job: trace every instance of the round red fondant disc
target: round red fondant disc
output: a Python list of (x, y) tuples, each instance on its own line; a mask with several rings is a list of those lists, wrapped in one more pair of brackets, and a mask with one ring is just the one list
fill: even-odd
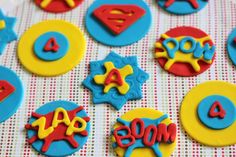
[[(202, 61), (200, 61), (198, 62), (201, 68), (202, 69), (198, 72), (195, 71), (190, 64), (186, 63), (182, 63), (178, 62), (179, 63), (174, 63), (172, 67), (167, 71), (177, 76), (181, 76), (186, 77), (195, 76), (200, 74), (207, 70), (209, 67), (210, 69), (211, 64), (208, 64)], [(190, 36), (196, 38), (202, 38), (206, 36), (208, 36), (208, 34), (207, 34), (201, 30), (193, 27), (189, 27), (183, 26), (184, 27), (180, 27), (174, 28), (165, 33), (166, 34), (171, 37), (176, 38), (174, 37), (185, 36)], [(158, 58), (157, 60), (161, 67), (164, 68), (165, 64), (167, 61), (167, 59), (163, 58)], [(212, 40), (210, 40), (206, 42), (212, 45), (210, 46), (214, 45)], [(157, 49), (156, 48), (155, 53), (161, 52), (161, 50)], [(215, 57), (215, 56), (214, 55), (212, 62), (213, 64)], [(163, 41), (162, 37), (159, 41)]]
[(45, 11), (55, 13), (60, 13), (69, 11), (75, 8), (81, 3), (82, 3), (83, 0), (74, 0), (75, 5), (74, 7), (70, 7), (67, 3), (66, 0), (52, 0), (47, 7), (43, 8), (39, 5), (44, 1), (42, 0), (35, 0), (36, 5), (43, 9)]

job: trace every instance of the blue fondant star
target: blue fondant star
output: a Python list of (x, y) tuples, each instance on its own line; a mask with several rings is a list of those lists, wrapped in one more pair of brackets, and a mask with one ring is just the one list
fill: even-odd
[[(138, 63), (137, 58), (136, 56), (126, 57), (122, 57), (119, 55), (113, 52), (112, 52), (103, 60), (90, 62), (90, 70), (91, 74), (83, 81), (83, 85), (89, 89), (91, 90), (93, 97), (93, 103), (96, 104), (107, 103), (111, 104), (114, 108), (118, 110), (122, 108), (125, 103), (129, 100), (134, 100), (141, 99), (142, 97), (141, 85), (149, 78), (149, 75), (138, 67)], [(131, 66), (133, 70), (133, 74), (130, 75), (125, 78), (125, 80), (129, 85), (129, 91), (125, 94), (124, 95), (120, 94), (117, 88), (111, 88), (108, 93), (104, 93), (104, 85), (100, 85), (95, 83), (94, 78), (97, 75), (102, 75), (106, 73), (106, 70), (103, 64), (107, 62), (112, 62), (116, 68), (122, 68), (126, 66), (126, 65), (130, 65)]]
[(9, 43), (17, 39), (17, 35), (14, 31), (13, 29), (15, 25), (16, 21), (16, 18), (10, 17), (5, 16), (1, 10), (0, 11), (0, 55), (2, 54), (8, 42)]

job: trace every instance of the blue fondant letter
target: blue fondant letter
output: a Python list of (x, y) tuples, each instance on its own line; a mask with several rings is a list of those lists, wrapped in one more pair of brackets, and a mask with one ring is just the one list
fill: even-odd
[[(187, 53), (191, 53), (195, 50), (196, 46), (196, 42), (194, 38), (190, 37), (185, 37), (185, 38), (181, 40), (180, 45), (180, 50), (184, 53), (189, 54)], [(187, 49), (185, 49), (185, 45), (188, 41), (189, 42), (191, 43), (191, 48)]]
[(208, 43), (203, 46), (205, 47), (201, 47), (200, 43), (198, 41), (196, 48), (194, 52), (194, 57), (197, 58), (201, 58), (203, 54), (205, 60), (211, 60), (214, 56), (216, 47), (214, 46), (213, 45), (210, 49), (210, 45)]
[[(164, 47), (168, 53), (168, 54), (170, 58), (174, 58), (175, 56), (176, 51), (178, 51), (179, 47), (179, 42), (174, 38), (167, 38), (169, 39), (164, 40), (162, 44), (163, 44)], [(168, 44), (169, 43), (171, 43), (175, 45), (173, 48), (169, 47)]]

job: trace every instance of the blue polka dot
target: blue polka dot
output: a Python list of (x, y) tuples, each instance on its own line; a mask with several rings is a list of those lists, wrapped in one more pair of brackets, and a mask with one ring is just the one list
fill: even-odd
[[(56, 32), (47, 32), (39, 37), (36, 41), (34, 45), (34, 51), (36, 56), (40, 59), (46, 61), (53, 61), (58, 60), (65, 56), (69, 48), (69, 43), (67, 39), (63, 34)], [(59, 47), (60, 48), (56, 51), (58, 52), (48, 51), (48, 52), (44, 50), (45, 47), (47, 43), (51, 38), (54, 38), (56, 42)]]
[[(198, 116), (202, 123), (208, 127), (212, 129), (217, 130), (224, 129), (230, 126), (235, 122), (236, 116), (236, 109), (234, 104), (226, 97), (218, 95), (213, 95), (207, 97), (201, 101), (198, 107)], [(222, 107), (226, 113), (224, 117), (225, 118), (215, 117), (211, 117), (209, 116), (209, 112), (212, 106), (217, 100), (222, 106)]]

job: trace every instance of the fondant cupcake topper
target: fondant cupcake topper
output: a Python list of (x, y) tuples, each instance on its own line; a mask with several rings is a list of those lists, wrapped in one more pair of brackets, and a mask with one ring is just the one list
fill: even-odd
[[(176, 130), (176, 125), (170, 121), (167, 115), (152, 109), (140, 108), (128, 112), (120, 118), (117, 119), (117, 123), (114, 128), (112, 132), (112, 137), (113, 145), (112, 145), (119, 157), (130, 157), (132, 153), (133, 157), (143, 156), (148, 157), (155, 157), (170, 156), (175, 146)], [(165, 146), (160, 146), (161, 144), (165, 144)], [(149, 147), (151, 149), (145, 149)], [(150, 153), (151, 150), (154, 153)]]
[(215, 50), (216, 48), (213, 43), (209, 35), (198, 29), (191, 27), (178, 27), (173, 29), (172, 29), (166, 33), (161, 35), (160, 41), (159, 39), (156, 44), (156, 49), (155, 56), (160, 64), (165, 70), (178, 76), (192, 76), (197, 75), (205, 71), (213, 63), (215, 55)]
[(236, 86), (232, 84), (220, 81), (210, 81), (201, 84), (193, 88), (185, 97), (182, 103), (180, 113), (180, 119), (184, 128), (189, 135), (194, 139), (203, 144), (214, 147), (225, 146), (236, 144), (236, 138), (235, 134), (236, 130), (236, 122), (235, 124), (236, 116), (236, 100), (235, 98)]
[(175, 15), (180, 15), (191, 14), (199, 11), (205, 7), (208, 2), (208, 0), (158, 0), (158, 5), (165, 10), (170, 13), (177, 14)]
[(65, 73), (69, 71), (75, 67), (81, 60), (84, 54), (86, 47), (86, 42), (83, 34), (78, 27), (68, 22), (61, 20), (47, 20), (34, 25), (28, 30), (24, 33), (19, 42), (18, 47), (18, 56), (21, 62), (26, 69), (35, 74), (42, 76), (57, 76)]
[(120, 110), (127, 100), (141, 99), (142, 97), (141, 87), (144, 82), (148, 79), (148, 74), (142, 70), (138, 67), (137, 58), (133, 56), (131, 57), (122, 57), (112, 51), (104, 60), (91, 62), (90, 64), (91, 74), (83, 81), (83, 85), (90, 89), (93, 93), (93, 102), (96, 104), (104, 103), (108, 103), (112, 105), (115, 109)]
[[(191, 4), (193, 8), (197, 9), (199, 6), (198, 2), (196, 1), (198, 0), (183, 0)], [(173, 2), (174, 3), (179, 0), (167, 0), (165, 4), (166, 9), (167, 8), (171, 6), (172, 4), (173, 6)]]
[(78, 106), (74, 103), (63, 101), (52, 102), (47, 104), (40, 108), (35, 112), (34, 111), (28, 125), (26, 123), (25, 127), (28, 131), (29, 143), (32, 144), (35, 149), (41, 153), (50, 156), (62, 156), (69, 155), (80, 149), (87, 139), (89, 134), (90, 126), (90, 122), (89, 124), (90, 119), (85, 112), (82, 106)]
[(236, 65), (236, 52), (235, 54), (236, 50), (236, 27), (230, 34), (228, 38), (227, 44), (227, 48), (230, 60), (231, 60), (234, 65)]
[(22, 83), (18, 76), (12, 71), (6, 67), (0, 66), (0, 123), (4, 122), (6, 120), (15, 113), (21, 104), (23, 99), (24, 91)]
[(93, 13), (94, 16), (99, 20), (107, 27), (116, 35), (120, 34), (121, 33), (138, 20), (143, 16), (145, 15), (146, 11), (140, 7), (136, 5), (126, 5), (122, 4), (124, 5), (103, 5), (95, 10)]
[(146, 3), (142, 0), (96, 0), (90, 7), (87, 12), (86, 17), (86, 27), (89, 33), (94, 39), (103, 44), (113, 46), (124, 46), (129, 45), (143, 38), (148, 31), (151, 25), (151, 13), (149, 8)]
[(38, 6), (45, 11), (53, 13), (60, 13), (69, 11), (75, 8), (80, 5), (80, 2), (81, 4), (83, 0), (34, 0), (36, 5)]

